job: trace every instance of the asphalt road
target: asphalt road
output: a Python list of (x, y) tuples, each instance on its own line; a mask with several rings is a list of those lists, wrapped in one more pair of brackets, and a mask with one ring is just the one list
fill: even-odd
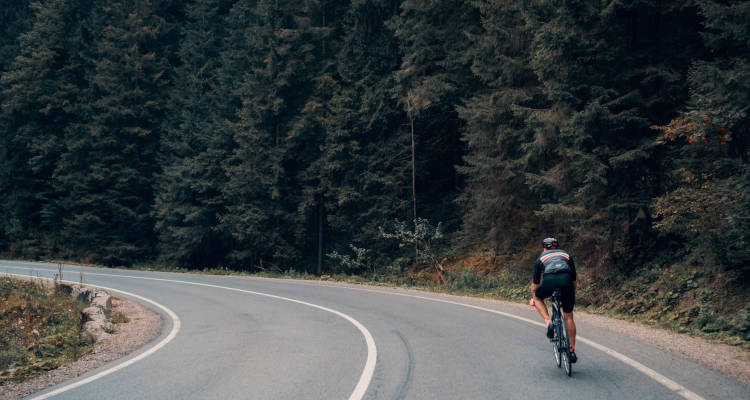
[[(239, 278), (65, 266), (63, 278), (78, 281), (82, 270), (86, 283), (129, 292), (134, 299), (161, 313), (165, 321), (161, 336), (134, 354), (78, 378), (29, 396), (37, 399), (53, 392), (55, 399), (421, 399), (750, 399), (750, 388), (719, 373), (650, 346), (579, 322), (578, 362), (570, 379), (554, 365), (551, 347), (534, 311), (482, 300), (393, 289), (286, 280)], [(57, 265), (0, 261), (0, 273), (53, 277)]]

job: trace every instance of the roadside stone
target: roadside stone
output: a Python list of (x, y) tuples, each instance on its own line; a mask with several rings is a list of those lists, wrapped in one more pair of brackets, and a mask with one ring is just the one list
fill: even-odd
[(91, 306), (82, 311), (86, 322), (83, 325), (84, 332), (92, 336), (97, 342), (110, 336), (110, 334), (114, 329), (113, 325), (107, 321), (107, 313), (111, 311), (112, 307), (112, 300), (109, 294), (100, 290), (93, 290), (90, 295), (91, 301)]

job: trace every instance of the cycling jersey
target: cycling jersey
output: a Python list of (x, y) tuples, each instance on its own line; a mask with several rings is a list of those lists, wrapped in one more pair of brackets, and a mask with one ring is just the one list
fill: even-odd
[(573, 259), (567, 252), (559, 249), (547, 249), (549, 250), (544, 250), (536, 260), (534, 266), (533, 283), (538, 285), (541, 281), (542, 275), (549, 275), (562, 273), (566, 273), (570, 274), (570, 280), (575, 281), (577, 277)]

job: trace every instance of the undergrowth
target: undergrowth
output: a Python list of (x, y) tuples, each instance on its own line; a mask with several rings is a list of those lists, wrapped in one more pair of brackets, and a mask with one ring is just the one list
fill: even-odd
[(82, 319), (82, 310), (89, 305), (62, 291), (61, 286), (47, 287), (42, 282), (13, 279), (8, 277), (0, 277), (0, 385), (9, 382), (24, 380), (41, 372), (50, 370), (77, 359), (89, 352), (93, 344), (92, 339), (81, 333)]

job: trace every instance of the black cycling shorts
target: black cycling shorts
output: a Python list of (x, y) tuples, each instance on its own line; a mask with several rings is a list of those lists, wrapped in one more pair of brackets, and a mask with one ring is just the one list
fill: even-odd
[(560, 288), (562, 295), (562, 306), (564, 313), (572, 312), (575, 304), (575, 292), (571, 275), (567, 273), (559, 273), (557, 274), (551, 274), (543, 275), (541, 284), (536, 289), (535, 293), (538, 298), (543, 299), (551, 296), (556, 288)]

